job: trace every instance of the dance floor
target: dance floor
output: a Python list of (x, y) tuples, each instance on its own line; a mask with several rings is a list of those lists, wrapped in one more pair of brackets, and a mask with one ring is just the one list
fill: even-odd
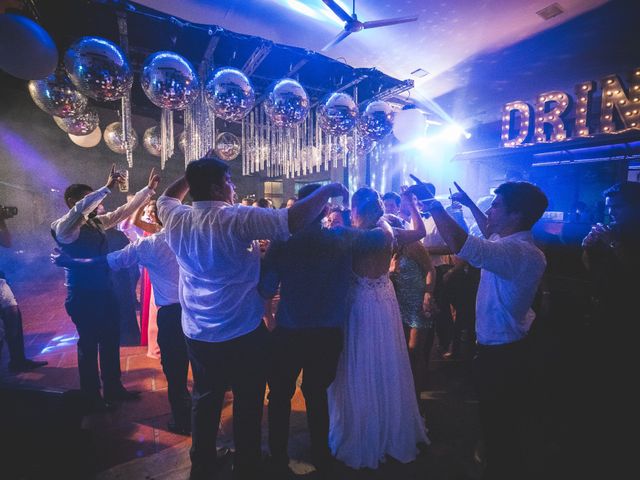
[[(170, 417), (165, 380), (159, 360), (146, 356), (146, 347), (121, 347), (121, 364), (125, 388), (142, 391), (140, 401), (122, 404), (114, 413), (93, 414), (84, 418), (83, 426), (89, 433), (95, 454), (94, 470), (99, 479), (151, 478), (183, 479), (188, 477), (190, 439), (170, 432), (165, 428)], [(432, 444), (412, 465), (398, 465), (391, 461), (377, 472), (344, 472), (344, 478), (443, 479), (479, 479), (479, 465), (474, 459), (474, 452), (479, 434), (476, 405), (466, 370), (461, 363), (434, 360), (431, 367), (429, 389), (421, 394), (428, 411), (427, 423)], [(9, 278), (23, 314), (27, 357), (48, 361), (49, 365), (31, 372), (15, 375), (8, 372), (6, 348), (0, 366), (0, 382), (5, 386), (17, 385), (37, 388), (78, 389), (75, 330), (63, 307), (65, 293), (61, 272), (43, 262), (38, 279), (17, 273)], [(298, 388), (293, 402), (290, 449), (293, 470), (302, 477), (313, 479), (315, 475), (309, 463), (309, 443), (303, 397)], [(219, 438), (219, 447), (232, 447), (231, 410), (232, 396), (229, 392), (225, 402)], [(264, 447), (266, 452), (266, 421), (263, 429)]]

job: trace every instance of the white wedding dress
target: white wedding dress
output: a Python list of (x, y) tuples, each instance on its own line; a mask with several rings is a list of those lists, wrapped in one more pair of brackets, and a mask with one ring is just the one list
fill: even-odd
[(417, 443), (429, 443), (424, 422), (419, 412), (400, 313), (393, 286), (387, 273), (375, 279), (361, 277), (354, 275), (351, 291), (351, 305), (349, 318), (345, 328), (344, 348), (340, 359), (336, 378), (329, 390), (330, 433), (329, 438), (330, 447), (334, 456), (352, 468), (377, 468), (387, 455), (401, 462), (406, 463), (414, 460), (418, 452)]

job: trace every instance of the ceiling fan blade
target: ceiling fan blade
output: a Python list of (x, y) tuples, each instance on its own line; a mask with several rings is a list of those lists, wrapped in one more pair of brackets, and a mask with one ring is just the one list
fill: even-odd
[(347, 30), (343, 31), (331, 41), (331, 42), (321, 49), (321, 51), (326, 51), (342, 41), (348, 36), (352, 33)]
[(335, 15), (345, 22), (351, 22), (354, 18), (345, 11), (333, 0), (322, 0), (325, 5), (330, 8)]
[(363, 22), (363, 28), (366, 29), (374, 28), (393, 25), (404, 23), (412, 22), (417, 20), (419, 16), (413, 16), (409, 17), (403, 17), (383, 20)]

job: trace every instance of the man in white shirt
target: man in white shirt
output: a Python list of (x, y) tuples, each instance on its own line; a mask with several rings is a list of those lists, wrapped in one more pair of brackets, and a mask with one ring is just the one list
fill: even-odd
[[(262, 322), (264, 303), (257, 291), (260, 265), (260, 253), (257, 240), (283, 240), (310, 223), (319, 215), (329, 198), (335, 196), (348, 197), (347, 189), (339, 183), (326, 185), (288, 209), (265, 209), (233, 205), (235, 192), (227, 164), (215, 158), (205, 158), (189, 163), (184, 176), (173, 183), (157, 201), (159, 217), (165, 226), (167, 242), (177, 258), (180, 269), (180, 302), (182, 306), (182, 323), (194, 377), (192, 418), (191, 479), (210, 478), (216, 475), (216, 445), (217, 431), (226, 387), (230, 385), (234, 395), (234, 432), (236, 451), (234, 462), (234, 479), (257, 479), (261, 455), (260, 426), (266, 380), (267, 354), (267, 331)], [(182, 201), (189, 190), (194, 206), (183, 205)]]
[[(97, 266), (65, 267), (65, 281), (68, 291), (65, 307), (78, 331), (78, 362), (81, 390), (90, 397), (96, 410), (110, 409), (115, 401), (135, 399), (137, 395), (126, 390), (121, 383), (119, 347), (119, 318), (108, 266)], [(73, 184), (65, 190), (64, 199), (70, 210), (51, 224), (51, 233), (61, 251), (74, 258), (87, 258), (108, 254), (108, 247), (105, 232), (133, 213), (153, 195), (160, 178), (152, 168), (147, 186), (135, 194), (132, 200), (115, 210), (101, 215), (96, 214), (96, 210), (115, 185), (124, 182), (124, 178), (112, 166), (105, 186), (95, 191), (86, 184)], [(100, 359), (100, 371), (102, 379), (103, 395), (100, 394), (100, 380), (98, 376), (98, 350)]]
[(481, 278), (477, 296), (476, 311), (477, 354), (474, 360), (474, 376), (479, 395), (481, 423), (485, 440), (486, 460), (485, 479), (505, 479), (526, 478), (525, 453), (523, 448), (522, 427), (529, 412), (526, 391), (531, 382), (527, 370), (527, 334), (535, 317), (531, 307), (539, 283), (546, 267), (545, 255), (533, 243), (531, 229), (549, 205), (546, 196), (538, 187), (526, 182), (506, 182), (495, 190), (496, 197), (485, 215), (457, 185), (458, 191), (451, 199), (469, 207), (486, 239), (470, 236), (456, 222), (438, 201), (431, 201), (427, 206), (444, 241), (460, 258), (481, 269)]

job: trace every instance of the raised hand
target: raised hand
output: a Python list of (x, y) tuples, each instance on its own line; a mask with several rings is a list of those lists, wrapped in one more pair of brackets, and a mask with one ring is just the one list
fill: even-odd
[(416, 185), (413, 185), (407, 188), (406, 191), (413, 194), (420, 200), (430, 199), (433, 198), (433, 192), (430, 188), (429, 184), (424, 183), (418, 178), (411, 174), (409, 175), (416, 183)]
[(112, 164), (108, 177), (107, 181), (105, 185), (107, 188), (112, 189), (116, 184), (125, 182), (124, 181), (124, 179), (120, 173), (116, 171), (115, 164)]
[(607, 226), (600, 223), (598, 223), (592, 227), (588, 235), (583, 239), (582, 244), (583, 247), (592, 247), (597, 245), (601, 245), (605, 246), (610, 244), (614, 239), (614, 235), (611, 229)]
[(470, 208), (474, 203), (465, 191), (454, 181), (453, 183), (458, 191), (451, 195), (451, 202), (457, 202), (465, 206)]
[(156, 167), (152, 168), (149, 175), (148, 184), (148, 188), (153, 189), (151, 190), (156, 190), (160, 181), (160, 176), (155, 172), (155, 168)]
[(336, 182), (326, 185), (327, 190), (328, 189), (330, 197), (342, 197), (343, 201), (343, 205), (349, 205), (349, 192), (345, 186), (341, 183)]

